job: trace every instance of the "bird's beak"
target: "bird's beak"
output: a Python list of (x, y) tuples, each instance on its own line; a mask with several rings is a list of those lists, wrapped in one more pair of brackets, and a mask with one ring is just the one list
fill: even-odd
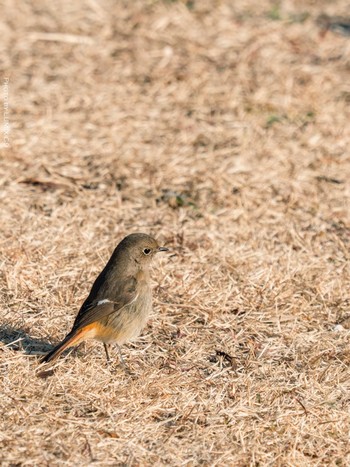
[(162, 252), (169, 251), (169, 249), (165, 247), (159, 247), (158, 250), (158, 252)]

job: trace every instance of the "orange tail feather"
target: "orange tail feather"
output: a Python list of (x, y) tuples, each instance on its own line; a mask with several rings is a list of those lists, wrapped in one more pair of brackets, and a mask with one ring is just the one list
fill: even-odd
[(81, 329), (67, 335), (67, 337), (51, 351), (44, 356), (40, 362), (45, 363), (52, 361), (56, 359), (60, 356), (63, 351), (69, 347), (74, 346), (81, 342), (83, 340), (85, 333), (85, 329)]

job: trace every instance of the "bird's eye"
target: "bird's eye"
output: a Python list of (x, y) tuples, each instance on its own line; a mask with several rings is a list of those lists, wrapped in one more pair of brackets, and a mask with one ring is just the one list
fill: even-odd
[(151, 251), (151, 249), (147, 248), (146, 247), (143, 251), (143, 252), (145, 255), (149, 255)]

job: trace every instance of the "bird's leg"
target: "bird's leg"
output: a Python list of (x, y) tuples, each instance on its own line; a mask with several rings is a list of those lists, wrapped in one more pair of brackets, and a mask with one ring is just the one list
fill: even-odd
[(108, 346), (105, 342), (104, 344), (103, 342), (104, 348), (106, 355), (107, 364), (111, 363), (110, 362), (110, 359), (108, 350)]
[(127, 365), (126, 365), (122, 355), (121, 349), (119, 345), (117, 344), (116, 344), (120, 360), (121, 363), (124, 369), (127, 369)]
[[(117, 343), (116, 345), (118, 352), (121, 365), (126, 373), (131, 374), (132, 374), (128, 367), (127, 366), (123, 358), (120, 346)], [(103, 343), (106, 355), (107, 361), (108, 366), (111, 362), (109, 355), (108, 349), (108, 345), (105, 343)]]

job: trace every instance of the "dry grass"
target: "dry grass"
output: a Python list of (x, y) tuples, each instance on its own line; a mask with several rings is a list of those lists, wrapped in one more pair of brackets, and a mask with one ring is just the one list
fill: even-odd
[[(55, 2), (30, 0), (23, 2), (3, 2), (0, 51), (2, 75), (10, 78), (10, 148), (3, 148), (0, 172), (1, 196), (0, 462), (3, 466), (108, 465), (314, 466), (349, 465), (350, 324), (349, 269), (349, 61), (350, 39), (330, 32), (322, 36), (315, 20), (320, 13), (339, 15), (346, 13), (347, 0), (276, 2), (251, 0), (149, 1), (62, 1), (58, 12)], [(38, 378), (38, 356), (65, 335), (91, 284), (121, 237), (135, 230), (154, 234), (174, 251), (154, 265), (154, 315), (140, 340), (122, 349), (133, 376), (126, 375), (116, 361), (111, 371), (106, 367), (102, 345), (90, 341), (59, 363), (50, 377)]]

